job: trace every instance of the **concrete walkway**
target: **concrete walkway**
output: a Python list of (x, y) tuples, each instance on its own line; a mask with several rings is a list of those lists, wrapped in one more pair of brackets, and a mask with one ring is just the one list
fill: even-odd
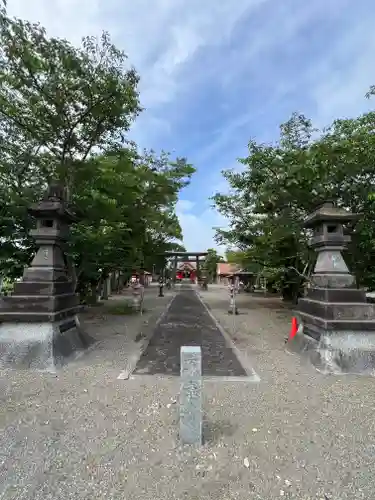
[(173, 293), (158, 302), (156, 289), (148, 291), (148, 318), (112, 317), (105, 315), (91, 321), (92, 335), (103, 339), (90, 353), (69, 365), (55, 377), (36, 373), (7, 371), (0, 373), (0, 499), (148, 499), (217, 499), (264, 500), (280, 498), (309, 499), (371, 499), (375, 497), (375, 480), (373, 474), (375, 454), (374, 411), (374, 379), (351, 377), (324, 377), (285, 352), (284, 341), (290, 326), (290, 312), (277, 300), (243, 294), (238, 297), (240, 316), (231, 318), (227, 313), (227, 291), (220, 287), (211, 287), (207, 292), (200, 292), (203, 301), (234, 341), (241, 354), (250, 360), (260, 378), (260, 383), (243, 381), (207, 380), (204, 385), (204, 429), (205, 445), (200, 449), (181, 448), (178, 441), (178, 377), (134, 375), (127, 380), (117, 380), (118, 375), (137, 350), (137, 338), (155, 333), (156, 318), (173, 298)]

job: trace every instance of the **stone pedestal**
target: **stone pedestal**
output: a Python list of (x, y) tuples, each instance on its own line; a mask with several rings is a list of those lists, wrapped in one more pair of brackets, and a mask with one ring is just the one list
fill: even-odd
[(0, 367), (28, 367), (44, 370), (53, 370), (64, 363), (69, 358), (92, 343), (92, 339), (81, 330), (77, 314), (80, 309), (78, 296), (75, 292), (72, 278), (69, 274), (62, 246), (67, 239), (69, 232), (69, 224), (76, 219), (66, 208), (63, 190), (57, 185), (51, 185), (43, 201), (31, 208), (29, 212), (37, 221), (37, 226), (31, 233), (35, 240), (38, 250), (29, 268), (25, 269), (22, 280), (15, 284), (14, 291), (11, 295), (0, 299)]
[(304, 223), (305, 227), (313, 229), (313, 236), (309, 244), (319, 253), (306, 296), (299, 300), (296, 314), (299, 320), (300, 326), (298, 333), (288, 344), (288, 350), (304, 353), (318, 370), (328, 373), (358, 373), (373, 374), (375, 367), (375, 305), (367, 303), (364, 289), (357, 289), (354, 277), (350, 274), (341, 252), (346, 244), (350, 241), (350, 237), (344, 234), (343, 223), (352, 220), (358, 216), (336, 208), (328, 201), (318, 208)]

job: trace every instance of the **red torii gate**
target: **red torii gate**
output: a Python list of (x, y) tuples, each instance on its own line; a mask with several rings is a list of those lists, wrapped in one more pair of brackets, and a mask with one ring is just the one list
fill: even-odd
[(190, 279), (195, 281), (195, 277), (199, 283), (200, 277), (200, 267), (199, 265), (201, 261), (198, 259), (201, 257), (205, 257), (209, 254), (206, 252), (192, 252), (170, 251), (166, 251), (163, 255), (167, 258), (174, 257), (173, 274), (173, 281), (176, 282), (177, 272), (177, 262), (196, 262), (196, 269), (193, 275), (193, 280), (190, 274)]

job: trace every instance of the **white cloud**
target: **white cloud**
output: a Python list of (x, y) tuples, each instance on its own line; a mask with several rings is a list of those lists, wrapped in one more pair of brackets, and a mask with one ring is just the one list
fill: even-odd
[(190, 60), (203, 47), (222, 43), (230, 37), (237, 22), (248, 9), (254, 8), (268, 0), (222, 0), (218, 2), (214, 0), (203, 2), (199, 0), (140, 0), (136, 2), (113, 0), (102, 2), (98, 0), (34, 0), (30, 3), (23, 0), (13, 0), (8, 7), (9, 13), (32, 21), (40, 21), (47, 29), (50, 35), (64, 37), (77, 44), (84, 35), (98, 35), (103, 30), (108, 30), (119, 44), (129, 53), (131, 61), (141, 73), (143, 79), (142, 86), (142, 99), (145, 106), (150, 107), (172, 100), (179, 88), (177, 81), (179, 69)]
[[(44, 25), (50, 35), (64, 37), (77, 44), (84, 35), (99, 35), (103, 29), (109, 31), (115, 43), (129, 54), (129, 62), (135, 65), (141, 76), (141, 100), (146, 109), (135, 125), (132, 134), (142, 146), (157, 146), (160, 135), (173, 135), (173, 126), (166, 110), (172, 103), (177, 116), (187, 96), (194, 101), (194, 96), (189, 92), (194, 86), (203, 87), (207, 82), (227, 93), (228, 99), (221, 104), (228, 112), (228, 118), (218, 125), (214, 139), (202, 147), (197, 159), (199, 164), (209, 164), (212, 157), (223, 150), (234, 160), (239, 153), (231, 150), (233, 138), (245, 129), (246, 140), (257, 133), (259, 138), (266, 130), (253, 129), (280, 104), (289, 99), (290, 103), (282, 108), (286, 115), (294, 111), (295, 101), (290, 96), (300, 95), (310, 108), (298, 110), (309, 114), (309, 110), (318, 126), (326, 125), (335, 116), (350, 115), (365, 107), (363, 95), (371, 83), (375, 83), (375, 71), (373, 63), (375, 40), (373, 25), (375, 11), (370, 1), (361, 0), (357, 3), (358, 9), (368, 5), (367, 14), (358, 22), (348, 23), (345, 35), (334, 45), (327, 46), (324, 54), (308, 62), (300, 73), (283, 71), (278, 78), (274, 67), (281, 68), (294, 58), (288, 52), (290, 45), (298, 56), (298, 35), (315, 21), (318, 29), (325, 22), (332, 22), (332, 26), (339, 25), (341, 14), (354, 4), (349, 0), (316, 0), (309, 2), (294, 0), (149, 0), (126, 1), (114, 0), (10, 0), (8, 8), (9, 13)], [(214, 246), (212, 226), (226, 225), (226, 221), (212, 209), (205, 209), (188, 200), (179, 200), (178, 210), (185, 237), (185, 244), (189, 250), (202, 250)], [(261, 24), (248, 29), (245, 42), (234, 50), (225, 51), (246, 13), (254, 18), (261, 8), (267, 8)], [(269, 91), (255, 107), (246, 96), (246, 83), (268, 84)], [(207, 181), (211, 194), (228, 189), (226, 183), (218, 174), (216, 164)], [(205, 50), (222, 46), (221, 58), (198, 65), (199, 57)], [(243, 101), (239, 109), (233, 109), (229, 96), (235, 96), (238, 83), (243, 85)], [(277, 61), (272, 55), (281, 47), (285, 49)]]
[[(372, 105), (364, 97), (370, 86), (375, 83), (375, 68), (373, 62), (373, 55), (375, 48), (375, 34), (372, 29), (373, 21), (370, 15), (368, 19), (363, 21), (362, 26), (355, 26), (341, 39), (339, 44), (331, 48), (327, 55), (327, 58), (314, 68), (314, 75), (310, 75), (313, 82), (312, 93), (317, 106), (316, 117), (317, 126), (322, 127), (328, 125), (335, 118), (354, 116), (368, 109)], [(341, 58), (346, 58), (351, 63), (342, 68), (337, 68)], [(371, 19), (370, 29), (366, 29), (369, 25)]]
[(213, 248), (217, 249), (219, 253), (224, 254), (225, 248), (218, 245), (214, 242), (215, 228), (223, 228), (227, 226), (227, 221), (211, 207), (200, 211), (198, 206), (198, 214), (193, 213), (193, 210), (197, 208), (197, 204), (191, 200), (181, 199), (177, 202), (176, 210), (182, 229), (184, 238), (183, 243), (187, 251), (205, 251), (209, 248)]
[(205, 251), (209, 248), (215, 248), (220, 254), (224, 255), (225, 248), (217, 244), (214, 240), (215, 232), (215, 228), (225, 228), (228, 222), (213, 209), (208, 208), (197, 215), (192, 213), (188, 210), (177, 210), (177, 212), (184, 235), (183, 244), (187, 251)]
[(142, 104), (146, 109), (132, 130), (132, 135), (143, 147), (155, 140), (160, 130), (169, 130), (169, 123), (162, 118), (163, 113), (160, 107), (171, 102), (189, 86), (189, 78), (180, 77), (181, 70), (190, 62), (198, 52), (206, 47), (219, 45), (229, 39), (236, 24), (247, 10), (256, 8), (270, 0), (205, 0), (139, 0), (135, 2), (116, 0), (108, 0), (104, 2), (97, 0), (34, 0), (30, 3), (23, 0), (11, 0), (7, 11), (11, 14), (34, 22), (39, 22), (46, 28), (49, 35), (66, 38), (75, 44), (79, 44), (82, 37), (88, 35), (99, 35), (104, 30), (109, 31), (115, 43), (129, 54), (129, 62), (135, 66), (141, 76), (140, 91)]
[[(237, 80), (267, 78), (267, 56), (275, 49), (291, 41), (305, 27), (318, 18), (334, 19), (351, 3), (347, 0), (317, 0), (313, 2), (302, 2), (271, 0), (184, 0), (139, 0), (135, 2), (115, 0), (34, 0), (30, 3), (23, 0), (11, 0), (8, 9), (10, 13), (34, 21), (40, 21), (51, 35), (65, 37), (77, 44), (83, 35), (98, 35), (104, 29), (111, 33), (116, 43), (129, 53), (131, 63), (135, 65), (141, 75), (141, 100), (147, 110), (135, 128), (136, 137), (143, 143), (156, 138), (157, 130), (169, 131), (169, 123), (163, 122), (163, 106), (179, 98), (189, 86), (192, 79), (201, 78), (203, 82), (206, 72), (217, 71), (218, 85), (230, 89)], [(337, 113), (355, 110), (374, 74), (372, 59), (375, 35), (363, 28), (373, 24), (370, 14), (360, 27), (354, 24), (347, 31), (345, 38), (335, 47), (328, 47), (324, 61), (313, 61), (308, 71), (298, 76), (273, 82), (272, 91), (257, 114), (272, 112), (272, 106), (289, 92), (300, 91), (303, 86), (316, 102), (318, 122)], [(256, 27), (242, 47), (219, 62), (212, 62), (213, 68), (201, 67), (196, 69), (198, 75), (186, 75), (183, 71), (203, 49), (227, 43), (235, 33), (237, 23), (247, 14), (269, 5), (261, 26)], [(239, 128), (255, 118), (253, 109), (249, 109), (244, 102), (243, 111), (224, 124), (215, 141), (202, 151), (202, 158), (209, 156), (212, 152), (226, 144)], [(354, 61), (354, 71), (347, 71), (347, 79), (343, 82), (341, 72), (335, 71), (334, 59), (339, 52), (349, 54)], [(258, 59), (262, 54), (264, 64)]]
[(193, 202), (189, 200), (183, 199), (179, 199), (176, 205), (176, 208), (177, 212), (181, 213), (185, 213), (191, 211), (192, 209), (196, 204)]

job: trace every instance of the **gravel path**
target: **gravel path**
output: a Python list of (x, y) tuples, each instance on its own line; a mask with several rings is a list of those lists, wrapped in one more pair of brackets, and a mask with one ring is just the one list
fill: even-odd
[(189, 289), (180, 292), (173, 301), (166, 315), (156, 328), (147, 348), (138, 362), (134, 374), (156, 374), (180, 376), (180, 352), (182, 346), (200, 346), (202, 353), (202, 376), (246, 377), (247, 373), (231, 349), (228, 349), (225, 339), (221, 332), (193, 290)]
[(148, 310), (144, 317), (86, 317), (84, 323), (101, 343), (80, 359), (64, 368), (57, 376), (7, 370), (0, 373), (0, 499), (133, 499), (180, 499), (264, 500), (281, 498), (310, 499), (375, 499), (375, 480), (373, 474), (375, 454), (373, 379), (353, 377), (324, 377), (284, 350), (284, 339), (290, 327), (290, 312), (276, 300), (244, 295), (238, 297), (240, 315), (235, 318), (235, 331), (233, 335), (233, 318), (227, 315), (227, 291), (213, 286), (201, 295), (213, 314), (234, 338), (238, 348), (250, 358), (261, 380), (257, 383), (207, 382), (204, 387), (205, 445), (199, 450), (180, 447), (178, 441), (178, 378), (136, 376), (119, 381), (117, 377), (136, 348), (138, 332), (151, 329), (173, 294), (159, 300), (155, 288), (148, 290), (145, 304)]

